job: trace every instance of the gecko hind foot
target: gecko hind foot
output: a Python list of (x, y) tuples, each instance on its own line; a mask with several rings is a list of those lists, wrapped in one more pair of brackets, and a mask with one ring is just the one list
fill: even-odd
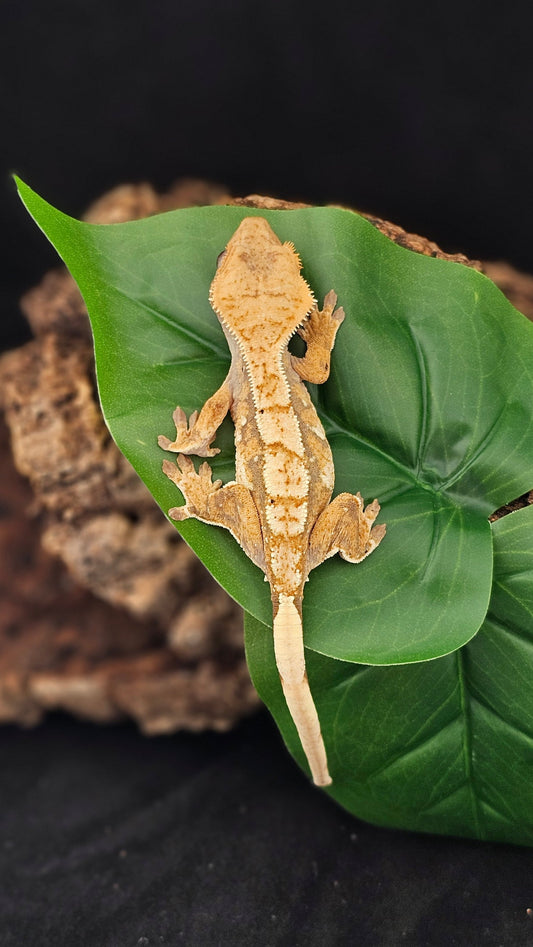
[(168, 460), (163, 462), (162, 468), (167, 477), (177, 486), (182, 493), (186, 501), (184, 506), (172, 508), (169, 512), (170, 518), (180, 521), (190, 517), (202, 518), (206, 516), (210, 498), (221, 489), (222, 483), (220, 479), (213, 481), (211, 467), (206, 462), (202, 463), (197, 474), (191, 459), (185, 455), (179, 454), (175, 464)]
[(386, 528), (385, 524), (373, 525), (381, 508), (376, 499), (365, 508), (360, 492), (355, 495), (344, 493), (337, 496), (320, 515), (311, 534), (309, 547), (311, 568), (315, 567), (328, 558), (338, 553), (346, 561), (357, 563), (363, 560), (379, 545), (385, 534)]
[(349, 494), (342, 494), (336, 499), (340, 500), (339, 506), (343, 510), (334, 542), (341, 557), (347, 561), (356, 563), (367, 557), (380, 543), (386, 532), (386, 524), (373, 525), (380, 511), (380, 506), (376, 498), (365, 509), (363, 498), (359, 492), (355, 497)]

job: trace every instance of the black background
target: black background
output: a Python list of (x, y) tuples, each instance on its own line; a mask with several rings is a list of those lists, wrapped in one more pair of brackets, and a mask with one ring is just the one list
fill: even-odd
[[(180, 176), (208, 177), (238, 194), (260, 192), (312, 202), (336, 201), (366, 209), (438, 241), (444, 249), (486, 259), (503, 258), (533, 273), (533, 252), (530, 238), (533, 74), (529, 4), (458, 6), (377, 1), (361, 6), (330, 0), (319, 8), (303, 2), (127, 2), (34, 1), (0, 4), (2, 260), (0, 335), (3, 349), (29, 336), (17, 308), (17, 297), (57, 259), (18, 202), (8, 173), (15, 171), (56, 206), (76, 216), (103, 191), (123, 181), (149, 180), (162, 190)], [(230, 734), (144, 739), (130, 726), (100, 729), (58, 717), (31, 733), (8, 728), (0, 733), (0, 945), (119, 947), (138, 945), (394, 945), (533, 944), (533, 855), (526, 849), (389, 832), (358, 823), (310, 786), (289, 759), (264, 713)]]

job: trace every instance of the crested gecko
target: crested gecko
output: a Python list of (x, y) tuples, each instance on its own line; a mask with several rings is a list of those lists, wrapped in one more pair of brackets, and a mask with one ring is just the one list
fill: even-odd
[[(263, 571), (271, 589), (275, 657), (285, 698), (316, 785), (330, 785), (331, 781), (319, 720), (306, 675), (302, 625), (302, 598), (309, 571), (338, 552), (348, 562), (358, 563), (374, 550), (385, 534), (385, 525), (372, 526), (380, 508), (376, 499), (365, 508), (360, 494), (342, 493), (331, 501), (334, 484), (334, 468), (330, 447), (304, 381), (323, 384), (329, 376), (331, 351), (345, 311), (335, 308), (337, 295), (329, 291), (321, 311), (301, 271), (302, 264), (293, 244), (281, 242), (263, 217), (245, 217), (219, 257), (208, 298), (221, 324), (231, 352), (231, 366), (223, 384), (189, 420), (179, 406), (174, 410), (175, 440), (159, 435), (159, 447), (178, 454), (177, 461), (164, 460), (163, 470), (184, 495), (185, 505), (169, 510), (169, 517), (178, 522), (189, 517), (227, 528), (253, 562)], [(235, 426), (236, 480), (223, 486), (220, 480), (213, 482), (211, 467), (204, 461), (197, 472), (189, 455), (212, 457), (220, 451), (210, 445), (229, 410)], [(289, 352), (289, 339), (297, 332), (307, 344), (303, 358)]]

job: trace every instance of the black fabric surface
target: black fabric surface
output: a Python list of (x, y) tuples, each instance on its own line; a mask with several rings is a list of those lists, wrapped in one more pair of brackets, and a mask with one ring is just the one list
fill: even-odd
[(99, 728), (56, 717), (34, 732), (5, 729), (0, 740), (2, 870), (0, 888), (0, 946), (77, 945), (81, 947), (133, 947), (137, 945), (272, 945), (321, 947), (325, 945), (521, 945), (533, 942), (532, 920), (526, 912), (533, 905), (532, 852), (526, 849), (389, 832), (359, 822), (340, 810), (300, 775), (280, 746), (274, 727), (264, 713), (227, 736), (179, 736), (146, 740), (132, 726)]
[[(533, 273), (531, 231), (532, 75), (530, 4), (485, 7), (383, 2), (361, 5), (333, 0), (326, 4), (196, 0), (165, 2), (5, 0), (0, 7), (0, 190), (3, 205), (0, 232), (0, 348), (28, 338), (16, 299), (58, 260), (19, 204), (8, 172), (16, 171), (59, 208), (76, 215), (101, 192), (124, 181), (149, 180), (162, 190), (179, 176), (210, 177), (240, 194), (260, 192), (315, 202), (330, 200), (367, 209), (474, 257), (503, 258)], [(98, 728), (57, 716), (30, 733), (7, 727), (0, 731), (0, 947), (133, 947), (137, 945), (273, 945), (519, 945), (533, 945), (533, 854), (530, 850), (385, 831), (357, 822), (309, 785), (287, 756), (267, 715), (260, 715), (229, 734), (145, 739), (131, 726)]]
[(504, 7), (463, 3), (455, 10), (421, 1), (376, 0), (365, 5), (344, 0), (251, 3), (247, 0), (137, 0), (50, 0), (3, 1), (0, 7), (0, 183), (5, 205), (0, 236), (5, 275), (1, 285), (5, 302), (0, 339), (23, 331), (15, 307), (19, 293), (57, 259), (20, 207), (8, 175), (13, 170), (56, 206), (76, 216), (102, 191), (127, 180), (149, 180), (164, 189), (179, 175), (213, 178), (240, 194), (260, 192), (312, 202), (337, 201), (368, 210), (436, 240), (451, 252), (459, 249), (476, 258), (503, 257), (533, 273), (533, 257), (530, 238), (533, 71), (531, 52), (531, 5), (523, 0)]

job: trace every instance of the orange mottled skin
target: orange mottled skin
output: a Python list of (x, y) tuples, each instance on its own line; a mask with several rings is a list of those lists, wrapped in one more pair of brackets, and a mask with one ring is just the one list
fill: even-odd
[[(331, 500), (334, 484), (333, 460), (325, 433), (303, 380), (321, 384), (329, 376), (330, 354), (345, 312), (335, 308), (336, 294), (329, 292), (320, 311), (301, 272), (301, 262), (292, 244), (282, 244), (263, 217), (245, 217), (220, 256), (209, 300), (224, 330), (232, 356), (231, 368), (221, 387), (189, 421), (179, 406), (175, 411), (176, 439), (159, 436), (160, 447), (179, 454), (176, 464), (165, 460), (163, 470), (184, 494), (185, 505), (168, 511), (175, 521), (191, 517), (229, 529), (253, 562), (264, 572), (272, 592), (275, 654), (283, 689), (315, 782), (323, 786), (331, 782), (320, 726), (306, 676), (301, 619), (304, 586), (310, 570), (337, 552), (350, 562), (360, 562), (377, 546), (386, 531), (384, 526), (372, 526), (380, 508), (376, 500), (365, 509), (360, 495), (342, 494)], [(209, 457), (219, 452), (210, 445), (229, 410), (235, 426), (236, 481), (222, 486), (220, 481), (212, 482), (212, 470), (205, 462), (197, 474), (188, 454)], [(306, 354), (299, 359), (288, 351), (288, 342), (296, 331), (306, 342)]]

